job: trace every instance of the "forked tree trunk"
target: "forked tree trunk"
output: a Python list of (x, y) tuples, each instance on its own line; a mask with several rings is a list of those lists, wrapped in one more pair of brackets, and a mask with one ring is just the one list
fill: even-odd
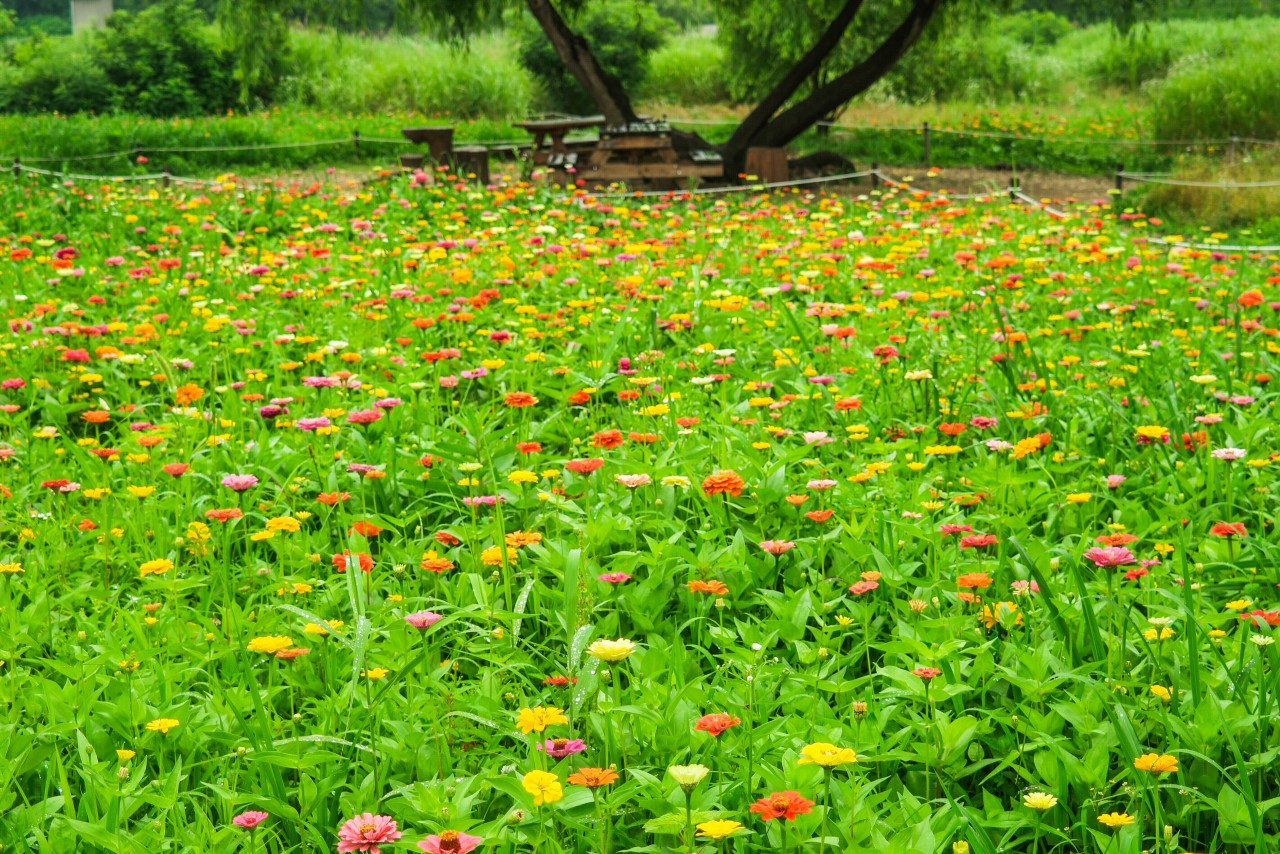
[(748, 145), (771, 147), (785, 146), (828, 114), (867, 89), (884, 76), (917, 41), (936, 11), (944, 4), (947, 0), (916, 0), (911, 10), (903, 21), (866, 60), (838, 76), (771, 120), (750, 138)]
[(572, 30), (550, 0), (526, 0), (528, 7), (565, 66), (593, 100), (609, 125), (620, 125), (636, 121), (637, 116), (627, 95), (617, 77), (601, 67), (584, 38)]
[(720, 150), (726, 164), (735, 174), (739, 171), (747, 149), (773, 116), (818, 69), (840, 42), (862, 5), (863, 0), (847, 0), (816, 42), (753, 109), (744, 119)]

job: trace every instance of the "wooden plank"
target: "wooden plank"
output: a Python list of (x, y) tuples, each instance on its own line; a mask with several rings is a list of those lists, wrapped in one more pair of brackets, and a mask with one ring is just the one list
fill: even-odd
[(603, 138), (597, 143), (597, 147), (603, 150), (653, 150), (668, 149), (672, 147), (671, 139), (667, 137), (644, 135), (616, 137)]
[(569, 130), (604, 126), (604, 116), (589, 116), (587, 117), (576, 117), (564, 119), (536, 120), (519, 123), (513, 125), (532, 133), (559, 130)]
[(723, 175), (723, 164), (661, 163), (645, 163), (639, 164), (609, 163), (597, 168), (588, 168), (581, 171), (578, 176), (591, 180), (611, 182), (647, 179), (697, 177), (719, 177)]

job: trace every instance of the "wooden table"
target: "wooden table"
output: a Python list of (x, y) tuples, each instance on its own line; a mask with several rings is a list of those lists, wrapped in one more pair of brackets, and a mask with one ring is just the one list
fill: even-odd
[(604, 126), (605, 120), (603, 116), (589, 116), (560, 119), (530, 121), (514, 125), (525, 130), (533, 136), (532, 159), (534, 165), (543, 166), (552, 165), (553, 158), (559, 159), (566, 155), (594, 146), (595, 142), (591, 140), (583, 141), (579, 143), (566, 143), (565, 136), (572, 131), (598, 128)]
[(667, 185), (672, 188), (681, 181), (702, 177), (723, 177), (723, 161), (717, 152), (697, 150), (681, 153), (673, 145), (671, 126), (665, 122), (642, 121), (616, 127), (603, 128), (598, 142), (585, 163), (578, 167), (577, 176), (593, 183), (606, 184), (615, 182), (642, 183), (650, 186)]

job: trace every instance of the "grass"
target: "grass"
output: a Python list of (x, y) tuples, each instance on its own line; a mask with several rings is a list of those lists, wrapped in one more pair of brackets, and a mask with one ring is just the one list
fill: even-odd
[(653, 199), (575, 194), (509, 181), (489, 189), (402, 176), (376, 185), (160, 188), (25, 180), (0, 182), (0, 274), (9, 334), (0, 356), (0, 841), (7, 851), (334, 851), (343, 832), (387, 852), (431, 848), (450, 831), (478, 836), (482, 852), (738, 851), (1205, 852), (1265, 854), (1280, 845), (1273, 757), (1279, 686), (1273, 316), (1276, 291), (1266, 260), (1150, 245), (1154, 222), (1102, 206), (1061, 221), (1003, 201), (956, 203), (890, 190), (858, 198), (794, 192)]

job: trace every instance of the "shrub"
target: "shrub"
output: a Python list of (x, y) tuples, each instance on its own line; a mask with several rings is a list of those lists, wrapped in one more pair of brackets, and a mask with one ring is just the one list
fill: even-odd
[[(602, 67), (618, 77), (626, 91), (635, 92), (641, 87), (648, 71), (650, 55), (664, 44), (670, 24), (648, 3), (607, 0), (587, 7), (569, 23), (587, 40)], [(516, 30), (520, 45), (519, 60), (540, 82), (555, 108), (577, 113), (596, 112), (595, 105), (561, 62), (553, 47), (542, 31), (529, 16), (521, 18)]]
[(355, 112), (406, 110), (432, 115), (504, 118), (528, 114), (535, 86), (528, 72), (518, 63), (506, 40), (493, 36), (482, 37), (465, 49), (409, 37), (356, 38), (341, 36), (331, 32), (295, 31), (291, 36), (291, 72), (280, 83), (278, 101)]
[(1179, 65), (1170, 76), (1154, 89), (1152, 107), (1152, 123), (1156, 137), (1164, 139), (1218, 139), (1237, 136), (1277, 139), (1280, 135), (1280, 67), (1268, 53), (1245, 50), (1228, 58), (1189, 62)]
[(1074, 29), (1071, 22), (1066, 18), (1048, 11), (1026, 11), (1000, 17), (993, 23), (992, 30), (996, 34), (1020, 44), (1032, 47), (1053, 46)]
[(638, 93), (647, 100), (686, 105), (713, 104), (729, 100), (728, 84), (725, 75), (725, 60), (723, 48), (713, 36), (690, 32), (673, 38), (650, 56), (648, 75)]

